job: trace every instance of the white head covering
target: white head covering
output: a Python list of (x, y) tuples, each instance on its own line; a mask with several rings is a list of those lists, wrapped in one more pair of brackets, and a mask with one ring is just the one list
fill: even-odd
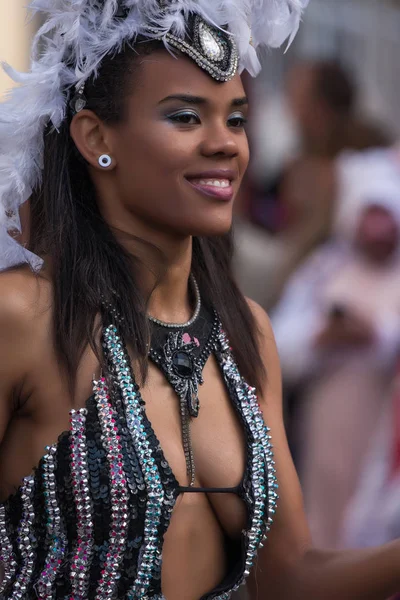
[(390, 211), (400, 227), (400, 165), (396, 160), (391, 149), (376, 149), (363, 152), (346, 152), (339, 157), (336, 164), (337, 184), (337, 203), (333, 229), (335, 236), (348, 241), (352, 241), (362, 213), (367, 207), (372, 205), (381, 206)]
[(34, 13), (38, 13), (44, 23), (34, 39), (30, 73), (18, 74), (6, 65), (6, 70), (20, 86), (13, 90), (6, 102), (0, 105), (0, 270), (20, 263), (22, 259), (36, 269), (40, 267), (40, 260), (24, 250), (6, 232), (10, 230), (20, 230), (19, 208), (30, 196), (34, 188), (40, 183), (43, 165), (44, 131), (49, 124), (58, 129), (65, 118), (70, 94), (79, 89), (91, 76), (96, 75), (103, 58), (110, 53), (118, 53), (126, 42), (134, 43), (138, 36), (163, 40), (167, 48), (174, 46), (168, 36), (184, 40), (191, 16), (196, 15), (209, 25), (227, 33), (234, 41), (238, 56), (240, 69), (247, 69), (254, 77), (261, 68), (255, 49), (262, 46), (279, 46), (287, 39), (292, 40), (299, 26), (302, 11), (309, 0), (32, 0), (30, 7)]

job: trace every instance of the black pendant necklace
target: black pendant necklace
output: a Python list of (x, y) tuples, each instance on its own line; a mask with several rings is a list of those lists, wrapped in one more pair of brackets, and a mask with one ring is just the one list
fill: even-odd
[(203, 384), (202, 372), (207, 361), (214, 349), (220, 326), (218, 316), (200, 304), (196, 309), (196, 318), (181, 326), (165, 323), (152, 319), (152, 333), (149, 357), (163, 372), (179, 398), (183, 445), (190, 486), (195, 484), (195, 465), (191, 440), (190, 423), (192, 418), (198, 417), (200, 406), (198, 395), (199, 386)]

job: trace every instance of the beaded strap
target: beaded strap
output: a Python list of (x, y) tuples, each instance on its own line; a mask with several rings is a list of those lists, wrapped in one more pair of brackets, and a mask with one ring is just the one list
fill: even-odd
[(162, 510), (165, 495), (157, 465), (152, 453), (152, 447), (146, 434), (142, 408), (138, 391), (132, 377), (129, 358), (115, 327), (110, 325), (105, 331), (104, 340), (105, 345), (116, 371), (115, 375), (122, 393), (128, 427), (138, 454), (148, 493), (144, 529), (143, 551), (140, 558), (135, 582), (128, 594), (128, 599), (141, 598), (145, 597), (150, 584), (152, 576), (157, 570), (157, 561), (161, 559), (158, 531), (161, 522)]
[(46, 447), (47, 453), (43, 458), (43, 477), (45, 508), (47, 516), (47, 529), (46, 538), (49, 548), (45, 561), (45, 567), (42, 571), (36, 586), (38, 597), (42, 600), (51, 600), (54, 596), (54, 590), (53, 586), (62, 564), (67, 544), (66, 538), (62, 531), (60, 511), (57, 501), (56, 488), (56, 479), (55, 475), (57, 446)]
[(7, 531), (6, 511), (4, 506), (0, 504), (0, 560), (4, 567), (4, 578), (0, 586), (0, 596), (4, 591), (14, 576), (17, 568), (17, 563), (14, 556), (12, 544), (8, 536)]
[(105, 379), (103, 378), (99, 381), (95, 381), (93, 385), (100, 423), (103, 436), (103, 443), (107, 453), (107, 458), (110, 470), (111, 521), (110, 534), (110, 540), (106, 559), (96, 594), (96, 600), (111, 600), (115, 595), (119, 578), (119, 569), (124, 557), (124, 552), (127, 540), (128, 526), (128, 496), (126, 476), (123, 467), (122, 447), (117, 425), (117, 416), (110, 403), (108, 390)]
[[(232, 355), (228, 340), (222, 328), (219, 336), (220, 350), (219, 357), (225, 379), (229, 387), (234, 390), (241, 407), (243, 416), (253, 437), (252, 450), (252, 470), (251, 475), (254, 504), (253, 516), (250, 529), (246, 532), (247, 542), (246, 564), (244, 578), (248, 576), (254, 564), (254, 560), (258, 550), (263, 544), (270, 529), (275, 511), (278, 498), (277, 491), (278, 486), (273, 458), (273, 453), (269, 431), (264, 422), (254, 388), (250, 388), (241, 376)], [(268, 510), (265, 512), (265, 505), (268, 496)], [(235, 590), (240, 586), (235, 586)]]
[(227, 591), (229, 592), (225, 592), (220, 595), (216, 596), (212, 596), (213, 600), (229, 600), (232, 596), (233, 591)]
[(269, 533), (273, 522), (273, 518), (275, 514), (279, 497), (277, 491), (279, 487), (277, 480), (273, 448), (271, 443), (272, 439), (270, 428), (266, 426), (263, 417), (258, 401), (255, 389), (244, 382), (245, 390), (252, 413), (254, 416), (254, 423), (258, 432), (258, 436), (263, 448), (268, 477), (268, 520), (266, 529), (266, 533)]
[(26, 593), (33, 573), (35, 556), (34, 547), (33, 525), (34, 521), (34, 509), (32, 501), (35, 484), (33, 476), (24, 478), (21, 490), (22, 510), (22, 517), (18, 533), (18, 546), (22, 561), (22, 565), (20, 570), (14, 583), (13, 590), (11, 596), (11, 600), (22, 600)]
[(87, 409), (76, 410), (70, 411), (71, 433), (70, 439), (71, 453), (71, 471), (74, 496), (76, 505), (77, 523), (77, 536), (71, 568), (71, 574), (72, 592), (70, 600), (83, 600), (87, 598), (87, 594), (89, 579), (89, 566), (91, 562), (90, 558), (93, 547), (93, 526), (92, 503), (89, 486), (87, 453), (86, 434), (85, 429), (86, 423)]

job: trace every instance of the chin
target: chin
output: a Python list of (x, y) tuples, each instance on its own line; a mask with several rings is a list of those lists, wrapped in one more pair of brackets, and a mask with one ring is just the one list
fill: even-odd
[(208, 222), (205, 221), (196, 223), (191, 230), (190, 235), (198, 237), (210, 237), (221, 236), (227, 234), (231, 230), (232, 226), (232, 218), (229, 219), (208, 221)]
[(224, 235), (230, 231), (232, 227), (233, 217), (233, 204), (230, 203), (224, 206), (214, 207), (210, 210), (205, 209), (201, 211), (197, 211), (193, 216), (194, 217), (191, 223), (193, 226), (193, 230), (192, 235), (208, 237)]

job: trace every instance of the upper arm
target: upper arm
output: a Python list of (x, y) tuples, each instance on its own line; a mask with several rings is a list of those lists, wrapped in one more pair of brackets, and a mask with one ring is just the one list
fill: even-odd
[(266, 543), (259, 553), (255, 569), (249, 579), (249, 588), (253, 599), (264, 598), (267, 590), (271, 598), (284, 598), (285, 582), (292, 568), (311, 545), (310, 535), (305, 515), (300, 485), (288, 446), (283, 419), (280, 365), (273, 333), (268, 317), (261, 307), (250, 301), (250, 306), (258, 324), (260, 335), (260, 349), (267, 374), (264, 389), (259, 398), (265, 421), (271, 431), (279, 488), (279, 496), (278, 505), (273, 524)]
[(33, 275), (15, 272), (0, 273), (0, 445), (11, 419), (16, 398), (29, 369), (30, 362), (34, 349), (34, 326), (35, 322), (33, 294), (34, 290), (33, 284)]

